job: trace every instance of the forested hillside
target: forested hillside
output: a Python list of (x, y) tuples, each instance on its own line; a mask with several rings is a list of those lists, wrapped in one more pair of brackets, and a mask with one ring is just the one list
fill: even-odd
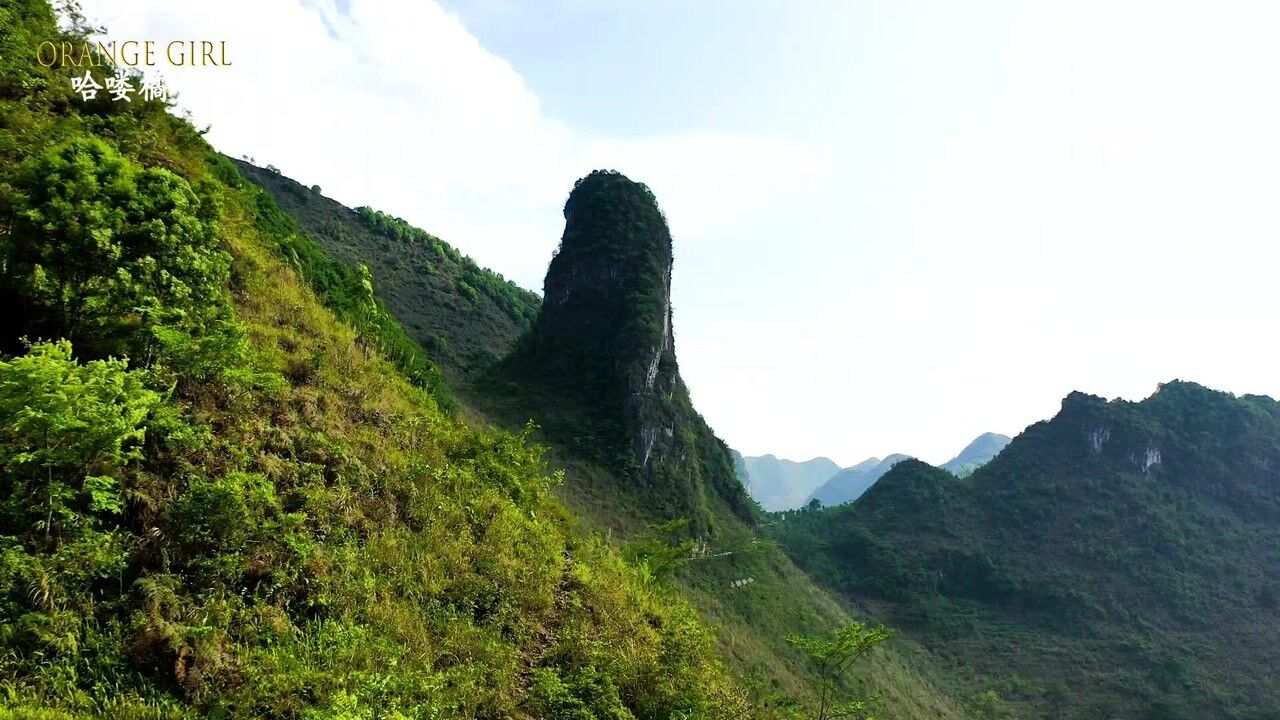
[(870, 606), (877, 617), (894, 624), (951, 662), (973, 692), (993, 690), (988, 699), (1019, 716), (1113, 718), (1280, 718), (1275, 671), (1280, 663), (1280, 403), (1265, 397), (1236, 397), (1186, 382), (1172, 382), (1143, 402), (1108, 401), (1077, 393), (1066, 398), (1056, 418), (1030, 427), (993, 460), (964, 480), (914, 460), (902, 461), (855, 503), (826, 510), (789, 513), (773, 530), (796, 562), (828, 586)]
[(48, 3), (25, 0), (0, 7), (0, 291), (5, 299), (0, 394), (0, 708), (23, 717), (742, 717), (749, 699), (717, 659), (714, 638), (688, 606), (601, 542), (576, 531), (550, 490), (561, 480), (521, 434), (471, 427), (445, 411), (453, 402), (436, 368), (378, 301), (369, 273), (332, 261), (229, 162), (159, 101), (82, 100), (68, 82), (71, 71), (36, 65), (36, 43), (64, 39)]
[(308, 188), (278, 172), (236, 160), (243, 175), (268, 191), (271, 197), (328, 258), (350, 267), (367, 266), (375, 282), (375, 294), (393, 316), (400, 318), (409, 334), (454, 381), (468, 380), (506, 356), (537, 317), (540, 305), (537, 295), (478, 265), (450, 244), (395, 217), (370, 208), (352, 210), (324, 196), (318, 187)]

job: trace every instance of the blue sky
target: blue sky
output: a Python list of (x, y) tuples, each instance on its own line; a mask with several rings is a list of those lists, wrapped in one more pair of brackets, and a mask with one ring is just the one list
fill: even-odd
[[(823, 101), (806, 83), (817, 65), (838, 62), (831, 53), (835, 42), (851, 48), (849, 16), (812, 5), (807, 16), (786, 3), (727, 2), (685, 3), (549, 3), (536, 5), (481, 1), (445, 3), (487, 47), (515, 65), (551, 114), (570, 119), (585, 130), (641, 136), (693, 128), (763, 131), (791, 131), (817, 117), (809, 113)], [(792, 27), (802, 27), (806, 20), (839, 15), (839, 26), (827, 26), (828, 42), (807, 46), (796, 43)]]
[(1015, 432), (1052, 414), (1071, 389), (1137, 400), (1174, 377), (1232, 391), (1280, 395), (1274, 327), (1280, 311), (1273, 278), (1278, 259), (1280, 174), (1277, 8), (1271, 3), (1065, 2), (599, 2), (236, 0), (206, 8), (148, 0), (85, 3), (119, 37), (227, 39), (237, 60), (234, 68), (165, 71), (187, 108), (224, 152), (250, 155), (350, 205), (367, 204), (404, 216), (528, 287), (537, 288), (563, 224), (559, 209), (574, 179), (597, 167), (613, 167), (651, 185), (668, 215), (676, 245), (675, 300), (678, 355), (697, 406), (727, 442), (748, 454), (772, 453), (797, 459), (825, 454), (848, 466), (866, 456), (903, 452), (942, 463), (981, 431)]

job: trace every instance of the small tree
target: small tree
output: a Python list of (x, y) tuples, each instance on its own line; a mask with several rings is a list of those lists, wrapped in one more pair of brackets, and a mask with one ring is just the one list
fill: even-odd
[[(164, 169), (140, 167), (98, 138), (79, 135), (28, 160), (20, 169), (0, 220), (12, 222), (12, 232), (0, 238), (0, 287), (21, 302), (13, 336), (70, 339), (83, 356), (100, 357), (125, 354), (145, 362), (159, 350), (168, 357), (180, 351), (189, 354), (192, 345), (205, 344), (204, 357), (237, 347), (229, 322), (230, 306), (225, 294), (231, 259), (218, 236), (218, 204), (204, 186), (192, 187), (184, 179)], [(169, 348), (164, 342), (177, 334), (185, 347)]]
[(650, 526), (646, 534), (624, 545), (622, 552), (626, 559), (641, 569), (644, 576), (649, 579), (660, 579), (670, 575), (690, 561), (694, 544), (687, 536), (689, 521), (681, 518)]
[(804, 653), (815, 664), (819, 679), (819, 703), (814, 716), (817, 720), (835, 720), (843, 718), (856, 718), (862, 720), (871, 720), (871, 698), (866, 697), (840, 702), (836, 701), (840, 681), (856, 661), (874, 647), (894, 636), (895, 631), (882, 625), (872, 627), (860, 622), (854, 622), (836, 630), (830, 637), (816, 637), (791, 635), (786, 638), (789, 643)]
[(978, 717), (982, 720), (999, 720), (1004, 717), (1002, 700), (994, 690), (989, 689), (975, 696), (973, 703), (973, 707)]

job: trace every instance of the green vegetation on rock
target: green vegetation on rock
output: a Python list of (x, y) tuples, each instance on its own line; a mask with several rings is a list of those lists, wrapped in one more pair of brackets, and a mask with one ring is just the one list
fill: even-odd
[[(715, 505), (725, 505), (742, 520), (753, 521), (758, 511), (734, 470), (729, 450), (694, 409), (677, 367), (670, 297), (673, 258), (670, 231), (650, 189), (614, 171), (594, 171), (577, 182), (564, 207), (565, 231), (546, 275), (543, 307), (530, 338), (506, 364), (505, 375), (534, 388), (532, 396), (544, 402), (533, 411), (551, 419), (546, 429), (561, 438), (578, 438), (579, 447), (626, 474), (661, 516), (687, 519), (696, 535), (714, 531)], [(547, 402), (563, 412), (547, 413)]]

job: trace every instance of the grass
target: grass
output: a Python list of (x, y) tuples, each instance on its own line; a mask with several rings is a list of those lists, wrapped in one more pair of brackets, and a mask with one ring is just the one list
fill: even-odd
[[(223, 372), (195, 374), (186, 356), (205, 357), (193, 340), (171, 329), (160, 352), (100, 369), (128, 376), (150, 412), (129, 420), (128, 451), (28, 473), (23, 458), (52, 443), (12, 431), (37, 399), (73, 417), (79, 408), (54, 391), (4, 404), (0, 453), (35, 491), (38, 505), (6, 483), (0, 526), (0, 717), (228, 717), (339, 718), (610, 717), (617, 718), (742, 717), (748, 696), (718, 658), (712, 633), (671, 589), (652, 582), (603, 540), (579, 530), (553, 491), (561, 479), (523, 432), (480, 427), (444, 410), (438, 389), (410, 378), (400, 356), (387, 358), (390, 315), (371, 328), (351, 312), (344, 274), (324, 283), (325, 264), (307, 250), (193, 129), (158, 105), (77, 106), (62, 70), (35, 68), (15, 82), (17, 50), (0, 70), (0, 178), (12, 178), (29, 157), (68, 139), (92, 134), (142, 166), (161, 164), (215, 197), (217, 241), (232, 256), (230, 276), (216, 282), (230, 303)], [(0, 12), (0, 35), (20, 49), (59, 33), (47, 2), (24, 0)], [(46, 494), (62, 525), (42, 528), (13, 519), (43, 508)], [(73, 543), (75, 527), (91, 527), (110, 542)], [(0, 181), (0, 212), (10, 213), (19, 190)], [(3, 290), (24, 302), (22, 279), (3, 275)], [(85, 359), (63, 356), (50, 361), (82, 367)], [(49, 238), (73, 230), (50, 223)], [(92, 406), (109, 413), (115, 397)], [(5, 365), (6, 378), (27, 367)]]
[[(718, 668), (709, 638), (671, 593), (645, 584), (607, 546), (572, 531), (563, 508), (546, 492), (556, 480), (518, 436), (471, 428), (440, 413), (431, 395), (413, 386), (371, 345), (321, 304), (307, 283), (280, 261), (244, 202), (226, 203), (221, 228), (234, 256), (234, 303), (260, 370), (292, 379), (274, 393), (236, 393), (200, 386), (184, 401), (192, 421), (209, 429), (213, 444), (185, 457), (192, 478), (156, 512), (170, 549), (170, 572), (144, 565), (120, 606), (135, 609), (136, 641), (153, 643), (158, 665), (141, 670), (161, 683), (150, 690), (123, 688), (110, 702), (158, 705), (176, 716), (195, 711), (234, 716), (348, 717), (394, 712), (413, 717), (469, 717), (518, 713), (541, 702), (529, 682), (534, 670), (567, 679), (567, 701), (585, 703), (572, 679), (585, 670), (603, 673), (613, 694), (599, 700), (645, 716), (659, 716), (683, 706), (711, 716), (733, 711), (735, 686)], [(17, 705), (100, 713), (109, 707), (19, 663), (8, 665), (3, 687)], [(216, 503), (229, 477), (260, 477), (268, 498), (224, 518), (199, 503), (205, 492)], [(244, 522), (291, 528), (284, 538), (262, 537)], [(247, 538), (243, 551), (226, 544), (242, 532)], [(91, 626), (83, 642), (108, 637)], [(257, 495), (237, 485), (231, 498)]]
[[(672, 578), (672, 587), (696, 608), (703, 620), (715, 630), (719, 652), (750, 689), (758, 707), (775, 701), (775, 696), (808, 699), (815, 677), (805, 658), (784, 640), (788, 634), (822, 635), (850, 621), (870, 617), (866, 609), (841, 600), (813, 582), (769, 537), (738, 519), (726, 506), (713, 507), (719, 532), (707, 555), (733, 554), (692, 561)], [(565, 471), (565, 483), (556, 490), (585, 531), (596, 533), (616, 548), (641, 535), (662, 517), (644, 495), (596, 459), (592, 448), (585, 452), (563, 442), (563, 434), (538, 432), (535, 437), (548, 448), (549, 462)], [(883, 716), (906, 720), (972, 717), (972, 709), (952, 692), (960, 689), (941, 673), (941, 660), (914, 641), (901, 634), (867, 658), (863, 674), (854, 673), (845, 689), (852, 691), (865, 689), (882, 697)], [(472, 388), (462, 393), (462, 403), (476, 416), (501, 426), (518, 427), (530, 419), (539, 420), (525, 392), (497, 391)], [(752, 577), (753, 583), (731, 590), (732, 581)]]
[[(491, 271), (485, 270), (440, 239), (407, 226), (402, 221), (365, 209), (364, 213), (349, 209), (278, 173), (236, 161), (245, 176), (263, 188), (285, 214), (282, 236), (293, 230), (300, 233), (334, 265), (352, 272), (362, 264), (370, 269), (379, 301), (455, 384), (474, 378), (511, 350), (518, 337), (527, 331), (541, 303), (533, 292), (521, 290)], [(380, 225), (365, 218), (384, 218)], [(388, 232), (387, 228), (401, 229), (398, 235)]]

